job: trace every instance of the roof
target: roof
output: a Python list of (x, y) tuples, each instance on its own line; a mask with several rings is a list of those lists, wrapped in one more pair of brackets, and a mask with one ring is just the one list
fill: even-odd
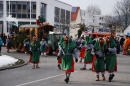
[(25, 24), (27, 25), (22, 25), (18, 28), (42, 28), (47, 27), (54, 28), (54, 26), (50, 25), (45, 25), (39, 26), (35, 24), (29, 25), (31, 24)]
[(130, 33), (130, 25), (124, 30), (124, 34), (127, 35)]
[(67, 5), (71, 6), (73, 6), (69, 4), (61, 1), (59, 0), (54, 0), (60, 2)]
[(80, 7), (74, 7), (72, 8), (71, 17), (71, 21), (75, 21), (77, 18), (79, 10), (80, 12)]
[(34, 24), (34, 25), (27, 24), (25, 25), (21, 25), (20, 28), (38, 28), (40, 26), (38, 26)]
[(96, 32), (92, 33), (93, 32), (89, 33), (84, 33), (81, 35), (99, 35), (106, 36), (110, 36), (110, 33), (108, 32)]

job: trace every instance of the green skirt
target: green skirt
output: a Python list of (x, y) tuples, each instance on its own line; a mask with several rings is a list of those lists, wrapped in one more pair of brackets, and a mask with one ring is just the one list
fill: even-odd
[(110, 55), (106, 55), (106, 70), (110, 72), (113, 72), (117, 70), (116, 57), (116, 55), (114, 54), (108, 54)]
[(104, 72), (105, 70), (105, 65), (104, 58), (95, 58), (94, 63), (94, 71), (97, 72)]
[(86, 50), (85, 53), (84, 62), (85, 64), (89, 64), (92, 63), (92, 59), (91, 50)]
[(72, 68), (72, 64), (73, 56), (71, 55), (63, 55), (62, 58), (62, 69), (65, 70), (70, 70)]
[(40, 52), (38, 51), (32, 51), (32, 57), (31, 62), (39, 62), (40, 58)]

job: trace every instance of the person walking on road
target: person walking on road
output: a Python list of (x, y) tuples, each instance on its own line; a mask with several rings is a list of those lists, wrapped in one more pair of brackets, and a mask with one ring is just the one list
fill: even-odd
[(66, 75), (66, 77), (64, 81), (67, 83), (69, 82), (69, 80), (71, 72), (74, 72), (74, 64), (73, 55), (75, 57), (75, 61), (77, 64), (78, 60), (78, 57), (76, 47), (74, 43), (72, 41), (72, 39), (71, 39), (66, 36), (64, 37), (64, 41), (61, 45), (61, 49), (59, 49), (58, 58), (62, 57), (62, 67), (61, 65), (62, 71), (63, 69)]
[(0, 55), (1, 57), (1, 52), (2, 48), (1, 48), (3, 44), (3, 41), (1, 37), (1, 33), (0, 35)]
[(94, 80), (99, 81), (99, 74), (101, 71), (102, 76), (102, 80), (105, 80), (105, 74), (104, 76), (105, 72), (105, 65), (104, 56), (104, 52), (105, 46), (104, 39), (100, 37), (96, 42), (92, 50), (93, 60), (92, 67), (92, 71), (96, 73), (96, 79)]
[(85, 53), (85, 42), (84, 38), (82, 38), (81, 43), (79, 47), (80, 53), (79, 55), (80, 61), (78, 62), (82, 63), (82, 59), (84, 59)]
[[(61, 46), (64, 41), (64, 37), (63, 36), (59, 39), (61, 40), (58, 42), (58, 51), (62, 49), (62, 47)], [(58, 69), (62, 70), (61, 69), (61, 57), (59, 57), (58, 59), (57, 57), (58, 65)], [(57, 54), (58, 54), (58, 53), (57, 52)]]
[[(92, 56), (91, 51), (93, 47), (93, 43), (90, 37), (88, 36), (86, 36), (86, 48), (84, 60), (84, 67), (79, 69), (82, 70), (86, 70), (86, 64), (91, 64), (92, 62)], [(89, 68), (90, 70), (92, 69), (90, 68)]]
[(108, 77), (109, 81), (110, 83), (115, 75), (114, 74), (115, 71), (117, 71), (117, 63), (116, 50), (116, 44), (113, 38), (111, 37), (110, 37), (106, 44), (105, 56), (106, 58), (105, 63), (106, 61), (106, 69), (109, 73), (109, 79)]
[(40, 42), (38, 41), (36, 41), (36, 37), (33, 37), (33, 40), (30, 45), (30, 53), (32, 57), (30, 58), (30, 62), (34, 64), (33, 65), (32, 69), (39, 68), (41, 67), (38, 66), (40, 59)]

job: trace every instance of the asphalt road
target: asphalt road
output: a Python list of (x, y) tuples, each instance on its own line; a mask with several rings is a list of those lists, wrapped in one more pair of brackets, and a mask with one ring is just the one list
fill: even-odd
[[(130, 56), (126, 56), (119, 54), (118, 56), (117, 54), (118, 66), (118, 72), (115, 72), (115, 76), (112, 82), (108, 82), (108, 72), (106, 72), (105, 77), (106, 75), (106, 80), (104, 81), (101, 80), (101, 75), (100, 77), (100, 81), (95, 81), (95, 73), (91, 72), (93, 71), (87, 70), (83, 71), (79, 70), (82, 66), (83, 68), (83, 63), (76, 63), (75, 66), (75, 72), (71, 74), (70, 81), (67, 85), (64, 81), (65, 77), (65, 75), (63, 71), (58, 69), (57, 66), (57, 57), (53, 55), (54, 56), (42, 57), (40, 58), (40, 62), (39, 66), (42, 68), (38, 69), (32, 69), (32, 64), (25, 65), (25, 66), (13, 69), (6, 70), (2, 71), (0, 71), (0, 86), (130, 86)], [(2, 54), (7, 55), (8, 55), (28, 61), (29, 57), (30, 56), (27, 56), (23, 53), (19, 53), (15, 51), (11, 50), (11, 53), (6, 53), (5, 47), (3, 47), (2, 50)], [(87, 64), (87, 68), (89, 68), (91, 67), (90, 63), (88, 66)]]

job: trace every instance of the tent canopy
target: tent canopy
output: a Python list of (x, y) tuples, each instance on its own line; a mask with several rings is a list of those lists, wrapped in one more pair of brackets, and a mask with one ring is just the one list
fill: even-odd
[(130, 33), (130, 25), (124, 30), (124, 34), (127, 35)]

